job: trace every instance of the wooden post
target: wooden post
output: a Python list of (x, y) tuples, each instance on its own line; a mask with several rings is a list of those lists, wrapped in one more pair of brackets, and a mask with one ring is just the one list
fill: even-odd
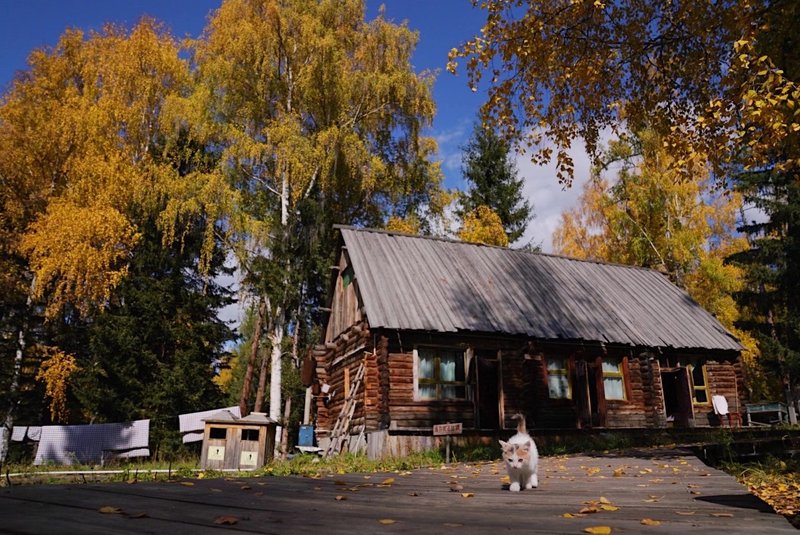
[(288, 455), (288, 432), (289, 422), (291, 407), (291, 397), (287, 397), (285, 403), (283, 423), (281, 437), (281, 457), (284, 461)]
[(312, 387), (306, 387), (305, 398), (303, 424), (308, 426), (311, 422), (311, 415), (312, 393)]

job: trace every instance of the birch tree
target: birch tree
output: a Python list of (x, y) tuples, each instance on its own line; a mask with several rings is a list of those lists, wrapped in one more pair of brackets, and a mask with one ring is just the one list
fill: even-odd
[(130, 32), (110, 26), (98, 33), (66, 32), (54, 48), (34, 51), (29, 58), (29, 68), (16, 79), (0, 104), (0, 138), (3, 215), (0, 219), (4, 267), (3, 283), (12, 285), (16, 313), (9, 321), (16, 327), (14, 364), (9, 381), (9, 402), (5, 417), (6, 429), (13, 425), (21, 361), (31, 349), (28, 329), (41, 305), (52, 322), (66, 306), (86, 315), (105, 306), (113, 290), (125, 276), (130, 255), (139, 238), (136, 215), (152, 210), (163, 193), (164, 175), (178, 174), (171, 162), (156, 162), (151, 151), (160, 134), (159, 111), (168, 94), (184, 90), (189, 79), (188, 64), (179, 58), (177, 43), (154, 21), (145, 19)]
[(315, 291), (306, 278), (311, 260), (304, 252), (309, 240), (324, 243), (317, 253), (326, 258), (332, 253), (331, 223), (381, 224), (388, 215), (404, 217), (422, 208), (434, 213), (442, 210), (439, 168), (430, 162), (436, 144), (420, 134), (432, 119), (431, 76), (414, 73), (410, 62), (417, 36), (406, 27), (392, 24), (380, 17), (370, 22), (364, 22), (364, 4), (358, 0), (228, 0), (213, 14), (202, 38), (195, 45), (198, 86), (194, 94), (172, 108), (176, 122), (187, 125), (193, 135), (220, 153), (220, 165), (212, 174), (189, 177), (183, 183), (187, 195), (173, 203), (166, 216), (177, 222), (184, 214), (203, 209), (219, 223), (209, 229), (209, 237), (222, 234), (245, 272), (245, 284), (265, 305), (265, 331), (271, 350), (269, 416), (278, 420), (281, 406), (281, 356), (283, 339), (304, 298)]

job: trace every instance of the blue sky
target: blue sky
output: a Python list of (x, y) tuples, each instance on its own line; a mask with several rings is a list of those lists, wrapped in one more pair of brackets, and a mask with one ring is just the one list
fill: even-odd
[[(467, 0), (367, 0), (367, 18), (375, 18), (382, 3), (386, 6), (385, 17), (395, 22), (407, 21), (409, 26), (421, 35), (414, 59), (414, 67), (417, 72), (428, 69), (440, 71), (433, 89), (439, 112), (429, 133), (440, 142), (440, 153), (448, 187), (463, 188), (460, 169), (460, 148), (467, 140), (482, 97), (481, 93), (473, 93), (467, 88), (464, 76), (454, 76), (444, 71), (448, 51), (477, 33), (484, 20), (484, 14)], [(53, 46), (66, 28), (101, 29), (104, 23), (111, 22), (131, 27), (144, 15), (150, 15), (167, 24), (175, 35), (196, 37), (201, 33), (210, 13), (220, 5), (220, 0), (0, 0), (0, 89), (6, 91), (16, 71), (25, 69), (27, 55), (36, 48)]]

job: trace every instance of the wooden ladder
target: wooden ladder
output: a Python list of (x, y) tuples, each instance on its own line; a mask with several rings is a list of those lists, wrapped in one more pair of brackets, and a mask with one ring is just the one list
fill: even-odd
[[(331, 433), (330, 442), (325, 452), (325, 457), (340, 453), (343, 445), (349, 440), (350, 426), (358, 400), (358, 394), (365, 372), (365, 363), (362, 361), (359, 366), (353, 383), (349, 393), (336, 420), (334, 427)], [(364, 430), (362, 425), (362, 435)]]

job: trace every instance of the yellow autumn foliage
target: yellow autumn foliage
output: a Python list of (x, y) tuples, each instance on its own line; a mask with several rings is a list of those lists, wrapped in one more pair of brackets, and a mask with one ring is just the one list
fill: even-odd
[(164, 196), (169, 194), (170, 176), (177, 173), (175, 167), (154, 153), (155, 140), (161, 135), (160, 111), (168, 96), (184, 90), (190, 79), (187, 62), (180, 58), (178, 44), (154, 20), (144, 19), (130, 31), (109, 25), (98, 33), (66, 32), (53, 49), (34, 50), (29, 59), (30, 70), (15, 80), (0, 106), (0, 150), (4, 154), (0, 174), (21, 193), (17, 198), (32, 223), (20, 229), (14, 244), (16, 254), (26, 254), (35, 278), (34, 296), (47, 298), (46, 316), (55, 316), (68, 302), (84, 313), (104, 305), (127, 271), (127, 262), (139, 238), (138, 222), (157, 211)]
[(419, 234), (420, 227), (418, 219), (412, 218), (401, 218), (397, 216), (390, 217), (385, 226), (386, 230), (396, 232), (413, 235)]
[(796, 76), (797, 57), (792, 47), (799, 8), (797, 2), (770, 2), (766, 0), (734, 0), (723, 3), (642, 1), (597, 2), (569, 0), (485, 0), (479, 5), (486, 13), (486, 23), (475, 36), (450, 52), (447, 68), (452, 74), (465, 69), (470, 89), (486, 88), (488, 95), (481, 112), (486, 120), (529, 152), (534, 163), (546, 163), (555, 157), (559, 182), (570, 184), (575, 166), (568, 152), (573, 142), (584, 141), (590, 154), (600, 159), (600, 135), (609, 128), (618, 135), (626, 125), (653, 125), (676, 156), (676, 165), (689, 175), (696, 155), (707, 155), (716, 172), (739, 161), (751, 168), (772, 163), (776, 146), (791, 147), (777, 170), (796, 169), (800, 163), (796, 147), (800, 125), (800, 88)]
[[(687, 177), (673, 165), (674, 160), (660, 137), (651, 130), (639, 135), (641, 154), (638, 160), (621, 170), (614, 183), (596, 174), (585, 186), (577, 207), (562, 214), (562, 221), (552, 237), (557, 252), (568, 256), (647, 267), (663, 271), (677, 284), (686, 290), (702, 306), (716, 316), (727, 329), (734, 329), (734, 322), (739, 319), (739, 310), (733, 296), (744, 285), (742, 268), (724, 262), (725, 257), (748, 248), (747, 240), (735, 233), (736, 217), (743, 203), (738, 193), (719, 191), (714, 185), (702, 161), (695, 162), (692, 174)], [(614, 142), (608, 157), (630, 159), (630, 145), (624, 142)], [(757, 358), (757, 347), (752, 339), (743, 336), (745, 360)]]
[(41, 364), (36, 376), (36, 380), (44, 382), (45, 386), (45, 395), (50, 401), (50, 413), (52, 422), (66, 422), (68, 417), (67, 400), (67, 392), (71, 376), (79, 369), (75, 357), (55, 347), (42, 347), (42, 351), (48, 357)]
[(506, 234), (501, 220), (499, 216), (487, 206), (481, 205), (475, 210), (466, 214), (461, 228), (458, 232), (458, 238), (463, 241), (473, 243), (478, 243), (506, 247), (508, 246), (508, 238)]

